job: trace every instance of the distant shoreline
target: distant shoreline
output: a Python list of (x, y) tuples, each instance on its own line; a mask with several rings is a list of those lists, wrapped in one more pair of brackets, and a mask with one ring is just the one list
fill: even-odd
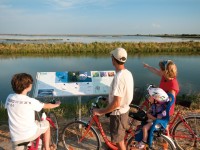
[(61, 41), (64, 39), (0, 39), (0, 40), (13, 41), (36, 41), (34, 42), (39, 41), (43, 42), (48, 41)]
[(173, 38), (200, 38), (200, 34), (0, 34), (0, 36), (62, 36), (77, 37), (77, 36), (84, 37), (101, 37), (110, 36), (114, 37), (127, 36), (138, 36), (155, 37), (164, 37), (168, 38), (166, 37)]

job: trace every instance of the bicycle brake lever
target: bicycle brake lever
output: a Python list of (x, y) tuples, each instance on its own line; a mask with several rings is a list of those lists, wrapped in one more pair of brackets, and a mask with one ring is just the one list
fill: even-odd
[(106, 97), (100, 96), (98, 97), (97, 98), (96, 102), (97, 104), (99, 100), (107, 101), (106, 100), (108, 99)]
[(97, 97), (96, 103), (98, 103), (99, 100), (102, 99), (102, 96), (98, 96), (100, 97)]
[(90, 104), (94, 107), (96, 107), (96, 104), (94, 103)]

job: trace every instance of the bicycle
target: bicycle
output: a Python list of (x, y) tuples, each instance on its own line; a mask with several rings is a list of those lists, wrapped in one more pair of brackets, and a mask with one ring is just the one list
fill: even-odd
[(200, 148), (200, 115), (190, 115), (184, 116), (180, 109), (178, 111), (173, 118), (172, 121), (169, 122), (169, 127), (170, 135), (173, 139), (177, 147), (181, 150), (190, 149), (190, 150), (193, 148), (196, 150)]
[[(43, 109), (42, 108), (42, 111), (40, 113), (36, 112), (36, 117), (37, 119), (35, 120), (40, 120), (45, 119), (49, 121), (51, 136), (50, 143), (51, 145), (55, 145), (56, 148), (58, 144), (58, 138), (59, 130), (58, 125), (57, 118), (54, 112), (51, 112), (51, 111), (47, 113), (47, 116)], [(18, 146), (23, 147), (25, 148), (23, 149), (30, 150), (36, 150), (43, 149), (43, 139), (41, 134), (36, 140), (32, 141), (30, 141), (18, 144)], [(55, 100), (54, 99), (50, 101), (48, 102), (54, 104), (55, 104)]]
[[(189, 149), (191, 150), (192, 148), (195, 150), (199, 150), (200, 144), (200, 115), (196, 115), (198, 114), (184, 116), (183, 112), (179, 109), (173, 116), (173, 117), (169, 122), (169, 131), (170, 137), (172, 137), (177, 148), (181, 150)], [(141, 109), (145, 108), (148, 109), (149, 107), (149, 102), (147, 98), (145, 98), (145, 100), (140, 106)], [(186, 101), (179, 104), (182, 106), (190, 108), (191, 102)]]
[[(91, 150), (89, 149), (96, 150), (100, 150), (101, 146), (102, 146), (101, 143), (100, 136), (92, 125), (95, 123), (100, 132), (107, 147), (113, 150), (117, 150), (118, 149), (116, 145), (109, 140), (103, 129), (101, 122), (99, 121), (99, 117), (95, 115), (94, 117), (92, 114), (92, 109), (94, 108), (98, 108), (98, 101), (102, 99), (102, 97), (98, 97), (95, 103), (92, 103), (90, 110), (90, 115), (91, 115), (90, 119), (87, 123), (81, 120), (76, 120), (69, 123), (65, 126), (62, 132), (62, 142), (65, 148), (65, 149), (69, 150), (82, 149), (87, 150), (85, 149)], [(132, 149), (133, 148), (127, 146), (131, 142), (127, 142), (132, 138), (130, 137), (135, 137), (135, 131), (133, 131), (132, 123), (127, 131), (126, 129), (126, 134), (124, 139), (127, 147), (128, 149)], [(162, 133), (158, 136), (168, 143), (170, 150), (174, 150), (174, 146), (172, 141), (170, 141), (169, 137), (165, 136)], [(155, 138), (154, 141), (156, 140)]]

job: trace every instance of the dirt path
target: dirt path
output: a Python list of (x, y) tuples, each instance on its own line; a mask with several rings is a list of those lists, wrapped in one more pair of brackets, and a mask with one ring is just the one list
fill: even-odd
[[(10, 135), (8, 125), (1, 125), (0, 128), (0, 150), (10, 150), (12, 149), (12, 145), (10, 139)], [(60, 118), (59, 120), (58, 118), (59, 130), (59, 141), (60, 141), (58, 145), (58, 150), (64, 150), (64, 148), (61, 141), (61, 134), (64, 127), (67, 123), (75, 119), (69, 120), (65, 120), (67, 119)], [(106, 135), (109, 135), (109, 118), (104, 117), (100, 117), (100, 120), (102, 124), (103, 128), (105, 131)], [(189, 111), (189, 114), (200, 114), (200, 110), (196, 110), (194, 111)], [(103, 142), (102, 136), (99, 137), (101, 137), (102, 145), (102, 150), (103, 150), (107, 149), (104, 143)], [(82, 118), (82, 120), (88, 121), (89, 118), (88, 117), (86, 118)], [(98, 133), (98, 130), (97, 131)]]
[[(10, 138), (10, 134), (8, 125), (0, 125), (0, 150), (12, 150), (12, 144)], [(68, 120), (61, 118), (63, 119), (58, 119), (59, 129), (59, 142), (57, 150), (65, 150), (62, 144), (61, 139), (61, 134), (64, 127), (67, 123), (75, 119), (69, 120)], [(109, 129), (108, 130), (109, 124), (109, 119), (104, 117), (100, 120), (104, 123), (102, 125), (105, 130), (108, 131)], [(102, 141), (103, 146), (102, 149), (106, 149), (104, 144)], [(87, 122), (88, 118), (82, 118), (82, 120), (86, 120)], [(108, 134), (108, 132), (105, 133)], [(103, 139), (100, 140), (103, 141)]]
[(11, 150), (12, 148), (10, 140), (10, 136), (9, 129), (7, 125), (1, 125), (0, 128), (0, 150)]
[[(10, 134), (9, 130), (8, 125), (1, 125), (0, 128), (0, 150), (12, 150), (12, 144), (10, 138)], [(59, 142), (58, 149), (59, 150), (64, 150), (64, 149), (61, 142)]]
[[(12, 150), (12, 144), (10, 138), (10, 134), (8, 125), (1, 125), (0, 128), (0, 150)], [(71, 120), (59, 119), (58, 121), (60, 129), (59, 130), (60, 134), (58, 135), (62, 135), (61, 134), (63, 127)], [(61, 141), (61, 137), (59, 137), (59, 141), (60, 141), (58, 145), (58, 148), (56, 149), (60, 150), (64, 150), (64, 148)]]

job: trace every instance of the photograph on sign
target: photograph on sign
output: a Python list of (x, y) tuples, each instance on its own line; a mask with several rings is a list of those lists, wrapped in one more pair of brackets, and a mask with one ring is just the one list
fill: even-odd
[(38, 92), (38, 97), (47, 97), (54, 96), (53, 92), (54, 94), (54, 89), (39, 89)]
[(67, 83), (68, 81), (68, 73), (66, 72), (56, 72), (56, 79), (55, 83)]
[(91, 72), (78, 71), (76, 72), (68, 72), (68, 82), (92, 82), (91, 73)]

